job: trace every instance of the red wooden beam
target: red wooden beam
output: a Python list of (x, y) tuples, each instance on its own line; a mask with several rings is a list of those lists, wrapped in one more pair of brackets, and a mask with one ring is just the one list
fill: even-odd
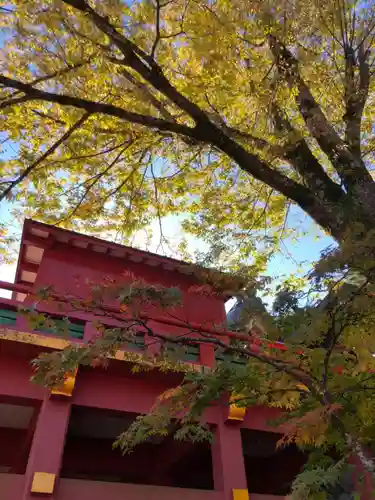
[(37, 273), (39, 268), (39, 264), (37, 264), (25, 261), (22, 261), (20, 267), (21, 270), (30, 272)]
[(31, 293), (31, 285), (24, 285), (18, 284), (2, 281), (0, 281), (0, 289), (3, 289), (21, 293)]
[(34, 284), (28, 281), (22, 280), (17, 283), (17, 284), (23, 287), (25, 287), (29, 289), (28, 293), (31, 293), (31, 288), (33, 285)]
[(46, 238), (39, 237), (32, 234), (26, 234), (23, 239), (23, 244), (32, 246), (43, 249), (49, 248), (53, 243), (55, 239), (51, 235)]

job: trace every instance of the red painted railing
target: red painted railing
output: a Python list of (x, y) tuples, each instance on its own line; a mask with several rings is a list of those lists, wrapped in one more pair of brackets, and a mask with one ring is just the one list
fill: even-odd
[[(113, 500), (122, 500), (128, 498), (135, 500), (174, 500), (178, 498), (181, 500), (225, 500), (224, 492), (155, 486), (129, 484), (69, 479), (60, 478), (59, 487), (54, 497), (57, 500), (102, 500), (106, 498)], [(0, 496), (1, 500), (22, 500), (22, 496), (24, 485), (24, 476), (12, 474), (0, 474)], [(250, 493), (249, 496), (250, 500), (284, 500), (283, 496), (266, 495)]]
[[(248, 343), (248, 347), (256, 351), (260, 351), (260, 345), (267, 348), (282, 350), (287, 350), (287, 347), (281, 342), (271, 342), (266, 339), (262, 339), (257, 336), (256, 342), (251, 342), (251, 335), (242, 334), (237, 332), (222, 329), (221, 327), (211, 328), (207, 326), (192, 322), (186, 322), (177, 318), (165, 316), (148, 314), (144, 314), (140, 313), (140, 318), (144, 320), (151, 321), (162, 324), (182, 328), (186, 328), (192, 332), (196, 331), (198, 333), (200, 332), (230, 339), (241, 340)], [(0, 281), (0, 288), (25, 293), (32, 293), (31, 287)], [(117, 314), (121, 314), (126, 319), (126, 314), (116, 307), (108, 305), (102, 305), (103, 310)], [(61, 296), (57, 298), (61, 300)]]
[[(53, 331), (41, 329), (37, 331), (32, 330), (26, 317), (19, 311), (30, 306), (28, 302), (22, 302), (11, 299), (0, 297), (0, 332), (5, 329), (51, 336), (56, 336)], [(64, 311), (64, 316), (69, 318), (69, 322), (72, 326), (69, 338), (70, 341), (79, 343), (91, 340), (98, 333), (93, 323), (98, 320), (94, 312), (78, 311), (74, 310), (67, 313)], [(213, 346), (202, 346), (191, 353), (187, 353), (185, 361), (195, 364), (200, 364), (210, 366), (213, 364), (214, 354), (214, 350)], [(153, 338), (151, 343), (145, 333), (144, 338), (144, 345), (137, 339), (133, 342), (129, 342), (129, 346), (126, 350), (133, 351), (131, 352), (150, 349), (154, 352), (159, 348), (161, 344), (157, 344)], [(36, 311), (51, 316), (55, 319), (59, 319), (63, 314), (54, 307), (53, 302), (49, 304), (41, 302), (34, 305)], [(110, 327), (121, 325), (121, 315), (126, 319), (125, 315), (115, 308), (111, 308), (116, 314), (117, 320), (100, 317), (100, 322), (106, 326)], [(4, 289), (24, 293), (31, 293), (30, 288), (23, 285), (19, 285), (0, 281), (0, 289)], [(167, 321), (163, 318), (154, 316), (147, 319), (153, 322), (161, 333), (163, 329), (163, 325), (173, 324), (178, 322)], [(81, 337), (77, 339), (77, 332), (73, 325), (78, 323), (84, 325)]]
[[(278, 350), (287, 350), (286, 346), (280, 342), (271, 342), (266, 339), (262, 339), (257, 335), (252, 335), (252, 331), (247, 335), (233, 331), (225, 330), (220, 326), (212, 328), (206, 325), (185, 322), (174, 317), (140, 313), (140, 317), (154, 328), (162, 334), (166, 326), (173, 326), (179, 329), (179, 336), (182, 328), (186, 328), (186, 333), (189, 338), (200, 333), (214, 336), (226, 342), (231, 339), (246, 342), (246, 348), (257, 354), (265, 349)], [(97, 334), (92, 322), (98, 319), (93, 312), (77, 311), (70, 311), (65, 313), (71, 321), (80, 321), (85, 323), (82, 341), (88, 341)], [(188, 356), (184, 361), (211, 367), (215, 365), (215, 345), (196, 342), (199, 346), (199, 356)], [(109, 305), (101, 305), (101, 309), (113, 314), (116, 322), (100, 317), (100, 323), (116, 326), (121, 326), (121, 319), (129, 319), (128, 315), (117, 307)], [(17, 284), (0, 281), (0, 289), (4, 289), (27, 294), (32, 297), (33, 291), (31, 286)], [(15, 311), (26, 306), (25, 303), (9, 299), (0, 298), (0, 307), (11, 308)], [(7, 325), (7, 327), (27, 332), (31, 331), (23, 315), (17, 315), (15, 325)], [(150, 337), (145, 334), (145, 349), (152, 349), (154, 353), (160, 348), (161, 344), (155, 343), (155, 337), (149, 342)], [(38, 303), (35, 308), (39, 312), (56, 315), (56, 311), (51, 310), (51, 306), (47, 307), (42, 303)], [(52, 297), (60, 302), (64, 299), (57, 295)], [(139, 349), (137, 346), (133, 346), (129, 350)], [(79, 342), (79, 339), (70, 339)]]
[(2, 281), (0, 279), (0, 289), (16, 292), (23, 293), (30, 293), (31, 289), (30, 287), (26, 285), (18, 284)]

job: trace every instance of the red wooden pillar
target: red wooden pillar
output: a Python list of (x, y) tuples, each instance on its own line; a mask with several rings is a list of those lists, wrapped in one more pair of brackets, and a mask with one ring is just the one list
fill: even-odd
[(85, 323), (83, 340), (85, 343), (89, 343), (90, 341), (94, 341), (98, 336), (98, 332), (94, 325), (93, 321), (88, 321)]
[(216, 428), (214, 441), (212, 446), (213, 473), (215, 490), (224, 491), (224, 500), (245, 500), (248, 498), (247, 487), (247, 482), (240, 430), (239, 426), (229, 422), (220, 421)]
[(25, 487), (22, 500), (30, 500), (40, 496), (54, 498), (56, 488), (61, 466), (66, 434), (69, 422), (71, 407), (71, 401), (66, 399), (58, 399), (47, 396), (44, 400), (40, 410), (33, 438), (25, 476)]

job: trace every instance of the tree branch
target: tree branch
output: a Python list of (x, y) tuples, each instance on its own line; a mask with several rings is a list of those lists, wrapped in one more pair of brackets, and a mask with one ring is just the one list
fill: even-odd
[(285, 77), (290, 87), (297, 87), (298, 91), (296, 97), (296, 101), (302, 116), (310, 132), (329, 159), (339, 175), (347, 190), (351, 191), (353, 187), (357, 184), (365, 182), (373, 184), (372, 178), (362, 162), (355, 157), (349, 149), (346, 143), (342, 140), (328, 121), (321, 108), (313, 96), (299, 73), (298, 62), (289, 49), (273, 35), (269, 35), (268, 38), (270, 48), (275, 60), (279, 73)]
[(123, 68), (122, 72), (123, 76), (139, 90), (156, 110), (158, 110), (163, 118), (172, 122), (175, 122), (175, 118), (169, 112), (166, 108), (164, 104), (155, 97), (147, 86), (147, 85), (137, 80), (130, 72)]
[[(67, 220), (72, 219), (84, 201), (89, 191), (99, 182), (101, 178), (108, 174), (108, 173), (118, 162), (121, 158), (122, 154), (130, 147), (134, 144), (134, 139), (131, 139), (128, 143), (124, 143), (116, 147), (117, 150), (120, 146), (122, 148), (112, 161), (108, 164), (106, 168), (84, 183), (87, 184), (82, 195), (73, 209), (67, 216), (60, 220), (56, 222), (56, 225), (59, 225)], [(80, 188), (80, 185), (76, 187)]]
[(156, 16), (155, 22), (155, 26), (156, 34), (151, 51), (151, 56), (154, 60), (157, 47), (158, 44), (161, 38), (160, 29), (160, 19), (161, 7), (160, 0), (155, 0), (156, 2), (156, 7), (155, 18)]
[(272, 104), (272, 113), (276, 129), (281, 132), (297, 138), (295, 142), (290, 141), (284, 148), (284, 156), (307, 183), (308, 187), (315, 191), (323, 192), (326, 199), (337, 202), (341, 200), (345, 194), (342, 190), (339, 185), (334, 182), (328, 175), (311, 151), (305, 139), (295, 130), (287, 117), (279, 108), (276, 104)]
[[(244, 169), (260, 180), (266, 182), (293, 199), (293, 194), (296, 189), (300, 189), (303, 196), (308, 194), (306, 189), (302, 186), (269, 167), (255, 156), (250, 153), (246, 152), (243, 148), (232, 141), (223, 133), (218, 136), (219, 129), (211, 123), (211, 127), (206, 127), (206, 123), (199, 127), (190, 128), (186, 126), (150, 116), (127, 111), (111, 104), (100, 103), (76, 97), (60, 94), (56, 94), (36, 89), (28, 84), (0, 75), (0, 84), (20, 90), (26, 94), (30, 100), (43, 100), (83, 109), (91, 113), (101, 113), (117, 117), (130, 122), (165, 131), (173, 132), (193, 138), (201, 142), (219, 144), (226, 141), (225, 151), (239, 159), (243, 164), (246, 160), (247, 165)], [(0, 104), (0, 109), (9, 105), (5, 102)]]
[[(346, 111), (344, 117), (344, 121), (346, 122), (345, 139), (354, 155), (360, 160), (361, 158), (361, 122), (364, 109), (368, 97), (370, 81), (370, 68), (367, 60), (368, 56), (368, 52), (364, 50), (363, 44), (359, 47), (357, 59), (353, 47), (347, 47), (345, 53), (345, 97)], [(358, 66), (359, 76), (357, 85), (355, 75), (355, 66)]]
[[(123, 64), (130, 67), (152, 86), (156, 90), (164, 95), (195, 121), (196, 125), (193, 129), (177, 124), (173, 125), (169, 122), (152, 120), (156, 128), (175, 132), (198, 140), (202, 142), (209, 142), (228, 155), (245, 171), (295, 201), (319, 223), (327, 227), (327, 221), (322, 219), (321, 208), (317, 206), (315, 194), (311, 191), (273, 169), (263, 162), (255, 155), (248, 152), (240, 145), (235, 142), (210, 121), (207, 115), (202, 109), (179, 92), (169, 81), (165, 76), (161, 68), (152, 57), (114, 28), (107, 17), (99, 15), (85, 0), (63, 0), (63, 2), (76, 8), (88, 16), (96, 26), (100, 30), (108, 36), (113, 44), (120, 50), (124, 57)], [(129, 118), (123, 117), (134, 123), (140, 123), (151, 127), (150, 118), (136, 116), (128, 114)], [(334, 227), (337, 223), (330, 213), (331, 220), (328, 227)]]
[[(0, 74), (0, 84), (24, 92), (30, 100), (39, 100), (58, 103), (64, 106), (71, 106), (82, 109), (91, 114), (101, 113), (147, 127), (178, 134), (191, 138), (202, 143), (210, 143), (225, 153), (237, 163), (241, 169), (263, 182), (297, 203), (320, 224), (331, 230), (334, 237), (339, 238), (343, 231), (338, 227), (337, 214), (325, 212), (318, 201), (314, 192), (270, 167), (255, 155), (247, 151), (239, 144), (234, 141), (205, 117), (194, 128), (162, 119), (136, 113), (125, 110), (112, 104), (101, 103), (77, 97), (61, 94), (57, 94), (37, 89), (30, 85)], [(0, 104), (0, 110), (11, 104), (4, 102)]]
[(280, 360), (264, 353), (256, 352), (250, 348), (246, 349), (229, 345), (218, 338), (214, 338), (211, 336), (204, 335), (202, 331), (192, 328), (190, 329), (191, 333), (200, 335), (202, 337), (190, 337), (185, 335), (175, 338), (172, 336), (156, 333), (153, 329), (148, 326), (146, 321), (139, 320), (142, 325), (145, 329), (150, 337), (158, 338), (164, 342), (169, 342), (177, 344), (209, 344), (219, 346), (227, 352), (239, 354), (248, 358), (253, 358), (270, 366), (277, 371), (286, 373), (300, 382), (304, 384), (313, 392), (315, 392), (315, 380), (306, 372), (298, 368), (291, 363), (286, 361)]
[(196, 121), (209, 121), (204, 112), (201, 108), (181, 94), (169, 81), (165, 76), (161, 68), (151, 56), (145, 53), (142, 49), (116, 30), (106, 17), (100, 15), (84, 0), (63, 0), (63, 2), (74, 7), (89, 16), (98, 29), (107, 35), (115, 46), (120, 50), (124, 57), (123, 64), (130, 67), (146, 80), (157, 90), (167, 97)]
[[(171, 122), (161, 119), (124, 110), (124, 109), (111, 104), (101, 103), (63, 94), (57, 94), (36, 89), (32, 85), (1, 75), (0, 76), (0, 84), (12, 88), (18, 89), (25, 93), (29, 100), (42, 100), (57, 103), (66, 106), (71, 106), (85, 110), (90, 113), (100, 113), (116, 117), (136, 124), (143, 125), (148, 127), (179, 134), (199, 140), (201, 140), (195, 129), (187, 126)], [(13, 103), (6, 101), (0, 104), (0, 109), (4, 109)]]
[[(49, 74), (35, 79), (28, 84), (34, 86), (40, 83), (42, 83), (63, 75), (80, 68), (87, 64), (91, 61), (91, 57), (79, 63), (73, 64)], [(26, 96), (21, 97), (17, 99), (14, 97), (23, 91), (19, 90), (7, 98), (0, 100), (1, 101), (5, 101), (9, 103), (12, 99), (12, 104), (15, 104), (19, 102), (24, 102), (28, 100)]]

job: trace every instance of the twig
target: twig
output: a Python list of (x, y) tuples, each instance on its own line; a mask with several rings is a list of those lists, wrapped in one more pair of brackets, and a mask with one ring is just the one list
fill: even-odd
[(156, 12), (155, 25), (156, 35), (151, 51), (151, 57), (154, 59), (157, 46), (161, 38), (160, 33), (160, 15), (161, 9), (160, 0), (155, 0), (156, 2)]
[(91, 112), (86, 112), (83, 116), (62, 135), (47, 151), (21, 173), (18, 178), (11, 182), (9, 186), (0, 194), (0, 201), (4, 199), (11, 193), (12, 189), (16, 186), (23, 180), (33, 171), (49, 156), (65, 141), (72, 135), (72, 133), (79, 129), (87, 120), (91, 116)]
[(129, 142), (131, 143), (127, 143), (116, 156), (114, 160), (108, 165), (106, 169), (99, 173), (97, 175), (90, 179), (91, 183), (87, 186), (83, 194), (74, 208), (67, 216), (57, 222), (56, 221), (56, 226), (67, 220), (72, 218), (76, 213), (86, 197), (88, 193), (102, 177), (106, 175), (114, 165), (118, 162), (122, 155), (134, 142), (133, 140)]

